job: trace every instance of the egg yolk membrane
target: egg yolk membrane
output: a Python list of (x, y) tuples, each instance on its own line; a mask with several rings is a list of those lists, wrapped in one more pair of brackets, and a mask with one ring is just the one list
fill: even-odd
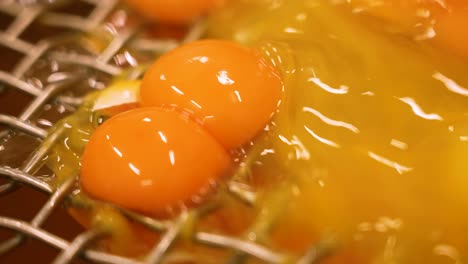
[[(94, 197), (151, 215), (156, 215), (175, 207), (181, 207), (201, 201), (218, 179), (227, 171), (231, 160), (226, 151), (238, 147), (253, 139), (263, 129), (278, 107), (282, 89), (282, 82), (276, 70), (255, 50), (229, 41), (215, 40), (203, 40), (184, 45), (158, 59), (145, 75), (140, 88), (140, 104), (144, 107), (119, 114), (106, 121), (93, 133), (82, 156), (81, 183), (85, 191)], [(108, 113), (120, 109), (128, 111), (128, 107), (112, 106), (113, 101), (123, 102), (130, 107), (138, 106), (127, 97), (121, 98), (120, 93), (127, 92), (116, 88), (102, 92), (96, 103), (108, 108), (99, 110)], [(132, 82), (128, 84), (134, 93), (137, 82)]]
[(185, 205), (199, 202), (210, 190), (215, 184), (218, 179), (226, 173), (230, 163), (230, 157), (220, 144), (194, 122), (174, 111), (158, 108), (141, 108), (122, 113), (111, 118), (96, 129), (85, 149), (82, 159), (82, 167), (80, 180), (84, 190), (92, 196), (112, 203), (150, 215), (165, 214), (170, 209), (179, 209)]
[(229, 41), (219, 40), (205, 40), (194, 42), (180, 47), (164, 55), (155, 62), (146, 73), (141, 86), (140, 97), (143, 106), (173, 106), (193, 114), (212, 135), (224, 146), (230, 149), (238, 147), (246, 143), (258, 134), (264, 127), (277, 109), (282, 91), (282, 82), (278, 72), (270, 63), (266, 61), (258, 51)]
[(126, 0), (126, 3), (138, 12), (147, 18), (154, 21), (175, 24), (184, 24), (192, 22), (195, 19), (206, 14), (221, 3), (223, 1), (217, 0)]

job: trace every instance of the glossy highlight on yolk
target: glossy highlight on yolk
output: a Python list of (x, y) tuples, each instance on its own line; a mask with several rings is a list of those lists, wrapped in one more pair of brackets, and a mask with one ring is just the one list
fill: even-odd
[(282, 91), (282, 82), (276, 70), (255, 50), (229, 41), (219, 40), (202, 40), (182, 46), (164, 55), (153, 64), (147, 72), (144, 77), (140, 91), (140, 99), (143, 106), (173, 106), (191, 112), (202, 122), (204, 127), (226, 148), (234, 148), (246, 143), (261, 131), (276, 110), (278, 106)]
[(124, 207), (142, 212), (149, 215), (156, 215), (165, 214), (167, 210), (187, 203), (191, 204), (194, 198), (202, 198), (209, 190), (210, 186), (225, 173), (230, 163), (230, 158), (222, 146), (199, 126), (188, 118), (172, 110), (151, 107), (132, 110), (114, 116), (97, 128), (86, 147), (82, 159), (82, 168), (80, 182), (85, 191), (92, 196)]
[(222, 0), (126, 0), (126, 3), (147, 18), (160, 22), (176, 24), (183, 24), (191, 22), (198, 17), (207, 13), (212, 9), (220, 4)]

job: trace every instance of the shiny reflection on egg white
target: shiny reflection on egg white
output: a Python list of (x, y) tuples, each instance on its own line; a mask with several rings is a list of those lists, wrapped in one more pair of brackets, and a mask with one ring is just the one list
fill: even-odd
[(403, 174), (411, 171), (413, 168), (402, 165), (396, 162), (377, 154), (371, 151), (369, 151), (368, 154), (369, 157), (376, 161), (380, 163), (396, 170), (399, 174)]
[(341, 146), (337, 143), (333, 141), (320, 136), (316, 134), (313, 130), (306, 126), (304, 126), (304, 129), (313, 137), (320, 142), (326, 145), (336, 148), (340, 148)]
[(301, 30), (293, 27), (287, 27), (282, 30), (286, 33), (297, 34), (302, 34), (305, 32)]
[(337, 127), (341, 127), (349, 130), (355, 133), (359, 133), (360, 131), (357, 127), (349, 123), (343, 122), (345, 121), (340, 121), (332, 119), (324, 115), (320, 112), (310, 107), (303, 107), (303, 112), (309, 113), (314, 115), (320, 119), (320, 120), (329, 125)]
[(408, 148), (408, 144), (402, 141), (396, 139), (392, 139), (390, 143), (390, 145), (391, 145), (399, 149), (403, 150), (407, 150)]
[(341, 85), (337, 88), (330, 86), (320, 80), (320, 79), (316, 77), (312, 77), (308, 79), (308, 81), (313, 83), (325, 91), (333, 94), (344, 95), (342, 94), (347, 94), (349, 90), (349, 87), (344, 85)]
[(441, 73), (440, 72), (436, 72), (431, 76), (435, 79), (443, 83), (446, 88), (450, 91), (457, 94), (464, 96), (468, 96), (468, 89), (463, 87), (455, 82), (455, 81), (447, 77)]
[(405, 97), (401, 98), (397, 98), (401, 101), (410, 106), (412, 110), (414, 113), (415, 114), (420, 117), (427, 120), (431, 120), (442, 121), (443, 119), (439, 114), (435, 113), (426, 113), (416, 102), (413, 98), (408, 97)]
[(298, 137), (294, 135), (290, 140), (284, 136), (282, 135), (278, 135), (278, 138), (284, 143), (295, 148), (295, 156), (288, 155), (289, 160), (290, 159), (305, 160), (309, 160), (311, 155), (309, 151)]
[(435, 255), (444, 256), (452, 260), (456, 264), (460, 264), (462, 263), (462, 259), (459, 252), (456, 247), (453, 246), (448, 244), (439, 244), (434, 247), (433, 252)]

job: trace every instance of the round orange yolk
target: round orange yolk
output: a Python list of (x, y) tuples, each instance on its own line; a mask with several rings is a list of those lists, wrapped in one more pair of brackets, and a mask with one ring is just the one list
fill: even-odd
[(383, 18), (392, 22), (408, 28), (416, 28), (421, 21), (430, 19), (434, 36), (429, 37), (437, 44), (468, 59), (468, 27), (464, 26), (468, 24), (468, 1), (464, 0), (446, 0), (442, 1), (432, 0), (385, 0), (381, 1), (376, 4), (371, 0), (357, 0), (352, 2), (356, 6), (362, 6), (369, 7), (364, 10), (375, 16)]
[(436, 37), (436, 41), (461, 55), (466, 59), (468, 59), (468, 2), (467, 0), (463, 5), (460, 1), (459, 5), (455, 0), (450, 10), (444, 12), (438, 15), (435, 22), (434, 29), (437, 35)]
[(207, 13), (216, 6), (220, 4), (221, 0), (126, 0), (127, 3), (138, 12), (145, 16), (146, 18), (161, 22), (176, 24), (183, 24), (191, 22), (198, 17)]
[(256, 50), (242, 46), (233, 42), (221, 40), (203, 40), (184, 45), (160, 57), (150, 68), (145, 75), (140, 90), (140, 99), (143, 106), (159, 106), (170, 105), (189, 111), (202, 122), (204, 127), (223, 145), (227, 148), (235, 148), (247, 142), (263, 129), (277, 108), (282, 92), (282, 82), (277, 71)]
[(140, 108), (116, 115), (105, 122), (94, 132), (85, 149), (82, 159), (82, 167), (80, 182), (85, 191), (92, 196), (124, 207), (142, 212), (149, 215), (157, 215), (166, 214), (168, 209), (172, 209), (185, 204), (190, 204), (203, 197), (217, 179), (225, 173), (230, 163), (230, 157), (220, 144), (210, 135), (194, 122), (176, 112), (159, 108)]

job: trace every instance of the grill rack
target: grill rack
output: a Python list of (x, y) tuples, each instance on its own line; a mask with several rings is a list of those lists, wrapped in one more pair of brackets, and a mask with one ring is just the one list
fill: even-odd
[[(11, 130), (24, 133), (44, 141), (39, 149), (31, 154), (19, 169), (0, 165), (0, 177), (9, 180), (6, 184), (0, 185), (0, 198), (19, 188), (32, 188), (48, 194), (50, 198), (29, 222), (0, 215), (0, 227), (16, 231), (18, 235), (6, 241), (0, 241), (0, 256), (21, 245), (25, 236), (33, 237), (61, 251), (53, 263), (71, 263), (74, 258), (79, 256), (93, 262), (106, 263), (126, 263), (130, 264), (143, 263), (160, 263), (171, 246), (175, 242), (190, 215), (186, 212), (176, 219), (167, 222), (163, 222), (130, 212), (123, 211), (129, 217), (158, 232), (164, 232), (161, 239), (143, 261), (119, 256), (86, 248), (90, 243), (104, 236), (104, 231), (91, 229), (80, 234), (70, 242), (40, 227), (71, 191), (76, 177), (72, 177), (55, 190), (47, 183), (34, 175), (41, 165), (41, 161), (60, 134), (60, 128), (49, 136), (47, 131), (33, 124), (32, 117), (48, 102), (53, 100), (70, 105), (80, 105), (80, 98), (63, 95), (63, 93), (85, 77), (81, 72), (69, 72), (56, 81), (51, 82), (42, 89), (38, 89), (25, 81), (26, 74), (45, 54), (61, 63), (77, 65), (111, 76), (119, 75), (123, 69), (110, 62), (118, 51), (127, 45), (132, 45), (138, 49), (157, 52), (164, 52), (173, 48), (182, 43), (199, 38), (203, 32), (203, 23), (196, 23), (182, 40), (151, 40), (136, 36), (139, 26), (134, 26), (119, 32), (105, 49), (97, 57), (57, 51), (52, 50), (58, 41), (53, 39), (42, 39), (35, 44), (22, 40), (21, 36), (33, 23), (41, 23), (51, 27), (64, 28), (69, 32), (88, 33), (103, 23), (118, 4), (117, 0), (79, 0), (93, 7), (88, 16), (79, 16), (63, 12), (55, 12), (52, 4), (40, 4), (24, 6), (18, 3), (10, 2), (6, 4), (0, 4), (0, 12), (15, 18), (6, 29), (0, 32), (0, 47), (5, 47), (22, 54), (22, 59), (9, 71), (0, 71), (0, 83), (27, 94), (35, 98), (17, 117), (0, 113), (0, 125), (8, 126), (8, 131), (1, 132), (0, 137), (6, 137)], [(290, 256), (269, 249), (252, 240), (242, 239), (217, 234), (195, 231), (192, 240), (211, 246), (230, 249), (237, 252), (229, 263), (240, 263), (238, 255), (252, 256), (267, 263), (286, 263)], [(324, 241), (313, 246), (302, 256), (294, 258), (297, 264), (315, 263), (330, 252), (330, 243)], [(242, 185), (232, 181), (227, 185), (230, 193), (251, 205), (255, 199), (255, 193), (247, 190)], [(138, 77), (142, 72), (136, 72), (132, 78)], [(23, 185), (18, 188), (18, 182)]]

